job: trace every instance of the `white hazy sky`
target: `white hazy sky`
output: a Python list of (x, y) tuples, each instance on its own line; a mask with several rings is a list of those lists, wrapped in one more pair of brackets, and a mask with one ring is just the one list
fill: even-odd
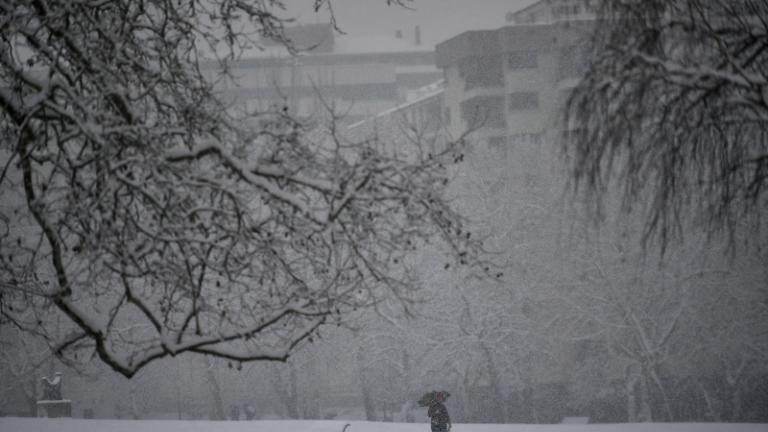
[[(432, 46), (467, 30), (497, 28), (505, 25), (505, 13), (512, 11), (516, 11), (533, 3), (537, 0), (413, 0), (408, 3), (411, 9), (386, 5), (386, 0), (331, 0), (338, 24), (349, 37), (393, 36), (398, 29), (403, 31), (404, 38), (412, 39), (415, 25), (419, 25), (421, 29), (422, 43), (427, 46)], [(312, 8), (313, 0), (285, 0), (290, 14), (305, 23), (327, 22), (327, 14), (315, 14)]]

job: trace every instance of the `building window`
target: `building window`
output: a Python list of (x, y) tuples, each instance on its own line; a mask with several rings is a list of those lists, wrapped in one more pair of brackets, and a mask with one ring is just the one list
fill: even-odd
[(575, 128), (560, 131), (560, 136), (561, 142), (568, 143), (577, 138), (584, 133), (583, 129), (577, 127), (573, 127)]
[(552, 15), (555, 19), (564, 18), (574, 17), (580, 14), (581, 11), (578, 5), (569, 6), (568, 5), (561, 6), (552, 8)]
[(528, 50), (524, 51), (515, 51), (507, 53), (507, 65), (509, 69), (526, 69), (537, 68), (538, 64), (538, 55), (537, 51)]
[(508, 107), (510, 111), (533, 110), (538, 109), (539, 105), (539, 94), (536, 92), (513, 92), (508, 95)]
[(537, 179), (534, 173), (526, 173), (525, 176), (525, 183), (527, 187), (532, 187), (536, 186), (537, 182)]
[(507, 156), (508, 149), (507, 138), (506, 136), (493, 136), (488, 138), (487, 144), (489, 149), (494, 152), (494, 154), (505, 157)]
[(490, 87), (503, 85), (504, 80), (502, 66), (502, 62), (500, 56), (473, 56), (461, 60), (459, 64), (459, 71), (460, 75), (465, 81), (465, 90), (480, 87)]
[(506, 146), (506, 136), (493, 136), (488, 139), (488, 143), (489, 147), (494, 148), (500, 148)]
[(516, 134), (512, 134), (507, 138), (509, 145), (515, 146), (524, 145), (540, 145), (542, 141), (542, 133), (517, 133)]
[(568, 103), (570, 97), (572, 93), (572, 89), (568, 88), (570, 89), (563, 89), (558, 92), (558, 99), (557, 103), (558, 107), (566, 107)]
[(558, 67), (558, 77), (560, 80), (570, 78), (580, 78), (586, 71), (589, 64), (589, 54), (587, 48), (583, 46), (568, 46), (560, 49)]
[(462, 102), (461, 105), (462, 117), (469, 128), (485, 127), (504, 128), (506, 124), (503, 105), (504, 101), (503, 96), (478, 96)]

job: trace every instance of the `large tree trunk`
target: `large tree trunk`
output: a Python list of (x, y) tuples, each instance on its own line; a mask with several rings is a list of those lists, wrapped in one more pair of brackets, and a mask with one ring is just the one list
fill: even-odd
[(651, 422), (653, 418), (647, 381), (645, 376), (641, 375), (637, 375), (628, 377), (626, 386), (627, 398), (627, 406), (628, 422), (632, 423), (643, 422)]
[(320, 405), (319, 376), (317, 369), (316, 361), (314, 359), (310, 359), (306, 365), (306, 369), (308, 374), (307, 385), (306, 391), (302, 393), (307, 396), (303, 398), (303, 418), (308, 419), (320, 419)]
[(505, 398), (499, 385), (501, 381), (498, 370), (493, 359), (490, 351), (485, 343), (481, 342), (480, 345), (482, 351), (486, 359), (486, 363), (488, 371), (493, 399), (493, 407), (495, 410), (494, 420), (503, 423), (507, 423), (507, 414)]
[[(410, 357), (408, 351), (404, 349), (402, 352), (403, 369), (402, 373), (403, 379), (403, 387), (405, 390), (406, 397), (409, 398), (414, 394), (411, 375), (412, 375)], [(405, 406), (404, 421), (408, 423), (413, 423), (415, 420), (412, 410), (414, 406), (409, 399), (407, 400)]]
[(137, 397), (137, 390), (138, 385), (134, 384), (130, 385), (129, 392), (129, 414), (132, 419), (137, 420), (141, 419), (141, 414), (140, 410), (138, 406)]
[(629, 423), (635, 423), (638, 421), (636, 393), (637, 380), (636, 377), (628, 376), (626, 379), (626, 383), (625, 390), (627, 397), (627, 418)]
[(363, 344), (362, 342), (358, 344), (356, 356), (358, 366), (360, 383), (362, 395), (362, 399), (367, 421), (377, 421), (373, 399), (370, 388), (370, 385), (367, 379)]
[(731, 400), (732, 408), (731, 421), (736, 422), (742, 421), (741, 420), (742, 404), (741, 391), (738, 387), (734, 387), (732, 391), (732, 395)]
[(22, 381), (21, 386), (25, 394), (25, 398), (29, 408), (29, 413), (31, 417), (37, 417), (37, 407), (38, 393), (37, 389), (38, 383), (38, 379), (37, 368), (29, 373), (29, 389), (24, 389), (25, 386)]
[(713, 401), (713, 398), (708, 391), (698, 379), (697, 381), (697, 385), (703, 396), (706, 408), (704, 420), (714, 422), (722, 422), (722, 410), (716, 407), (716, 401)]
[(214, 371), (214, 363), (209, 360), (206, 370), (206, 379), (210, 387), (213, 400), (212, 412), (210, 416), (211, 420), (226, 420), (220, 385)]
[(176, 405), (177, 411), (177, 419), (181, 421), (183, 417), (182, 410), (181, 384), (181, 380), (179, 370), (177, 367), (177, 374), (174, 380)]
[(742, 409), (741, 389), (740, 388), (743, 381), (744, 372), (747, 368), (748, 362), (742, 357), (737, 365), (734, 369), (734, 365), (727, 362), (724, 365), (726, 400), (727, 407), (725, 420), (731, 422), (736, 422), (740, 421)]
[(628, 422), (632, 423), (643, 422), (651, 422), (653, 419), (649, 393), (647, 372), (645, 366), (641, 366), (639, 373), (633, 372), (634, 367), (630, 366), (626, 368), (625, 376), (627, 399), (627, 412)]
[(726, 395), (724, 398), (726, 406), (724, 420), (730, 422), (739, 422), (740, 420), (742, 408), (742, 403), (741, 392), (736, 382), (727, 382), (725, 387)]
[(649, 367), (649, 373), (650, 377), (656, 385), (661, 395), (665, 411), (666, 421), (670, 422), (674, 421), (671, 407), (668, 396), (664, 387), (663, 383), (654, 367)]
[(457, 414), (456, 418), (462, 421), (467, 422), (472, 420), (474, 413), (470, 391), (471, 385), (469, 377), (469, 367), (466, 367), (461, 378), (461, 388), (459, 394), (459, 406), (461, 411)]
[(641, 376), (638, 380), (638, 384), (636, 387), (637, 393), (638, 411), (637, 422), (649, 422), (653, 421), (652, 409), (651, 408), (650, 397), (647, 380), (645, 376)]
[(287, 366), (289, 369), (289, 382), (284, 382), (281, 367), (274, 365), (272, 369), (272, 377), (271, 381), (274, 392), (280, 402), (283, 409), (283, 416), (292, 419), (299, 419), (297, 396), (296, 392), (297, 386), (296, 372), (292, 364), (288, 363)]
[(528, 353), (522, 362), (520, 367), (521, 375), (521, 379), (523, 386), (521, 393), (521, 400), (523, 417), (522, 421), (525, 423), (535, 423), (537, 419), (535, 408), (535, 402), (532, 375), (532, 354)]
[(300, 418), (299, 402), (298, 385), (298, 372), (294, 364), (290, 363), (289, 366), (289, 380), (290, 390), (288, 395), (287, 402), (288, 413), (290, 418), (296, 419)]

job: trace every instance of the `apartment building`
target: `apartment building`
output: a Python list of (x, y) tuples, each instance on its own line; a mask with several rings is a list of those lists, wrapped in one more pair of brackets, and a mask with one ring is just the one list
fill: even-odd
[(409, 92), (406, 97), (407, 101), (394, 107), (349, 125), (345, 132), (345, 137), (352, 142), (372, 142), (377, 150), (389, 156), (396, 156), (403, 159), (418, 157), (426, 157), (430, 154), (436, 154), (444, 150), (446, 141), (445, 126), (442, 116), (444, 85), (444, 80), (440, 80)]
[(405, 102), (408, 92), (440, 79), (443, 73), (435, 66), (433, 50), (420, 44), (420, 32), (417, 27), (408, 35), (401, 31), (390, 37), (376, 37), (356, 38), (337, 34), (329, 24), (317, 24), (287, 28), (286, 35), (300, 52), (290, 55), (284, 47), (273, 44), (249, 51), (231, 66), (232, 79), (219, 79), (219, 86), (224, 97), (237, 106), (253, 109), (264, 109), (274, 106), (286, 106), (299, 117), (309, 117), (331, 105), (345, 116), (345, 121), (353, 123)]
[[(523, 10), (524, 23), (520, 24), (513, 13), (513, 24), (493, 30), (471, 31), (465, 32), (437, 45), (436, 50), (436, 64), (444, 71), (445, 81), (443, 114), (451, 135), (458, 136), (468, 130), (473, 130), (474, 142), (472, 149), (476, 160), (484, 159), (488, 165), (479, 162), (490, 175), (494, 166), (505, 170), (504, 175), (514, 175), (519, 182), (532, 183), (537, 181), (536, 177), (546, 176), (554, 167), (551, 162), (557, 156), (554, 144), (560, 136), (560, 122), (565, 101), (587, 66), (587, 43), (592, 22), (587, 19), (565, 19), (552, 8), (583, 4), (583, 1), (544, 0)], [(571, 9), (574, 13), (572, 18), (589, 18), (579, 10)]]
[(557, 22), (561, 22), (585, 20), (595, 20), (600, 0), (544, 0), (535, 3), (521, 10), (507, 13), (506, 18), (507, 23), (520, 25), (525, 24), (551, 24)]

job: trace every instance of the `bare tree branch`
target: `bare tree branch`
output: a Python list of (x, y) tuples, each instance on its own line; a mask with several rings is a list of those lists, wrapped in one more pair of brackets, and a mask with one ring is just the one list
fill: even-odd
[[(585, 77), (569, 98), (565, 122), (569, 130), (566, 145), (576, 186), (582, 186), (599, 210), (607, 189), (614, 181), (621, 187), (625, 210), (641, 208), (646, 220), (645, 241), (656, 239), (663, 246), (683, 233), (682, 227), (691, 222), (705, 225), (711, 234), (726, 233), (731, 241), (747, 232), (761, 232), (762, 217), (767, 205), (768, 159), (768, 7), (764, 1), (689, 0), (659, 1), (638, 2), (607, 1), (602, 4), (592, 41), (592, 63)], [(764, 241), (764, 236), (747, 236), (758, 242)]]
[[(355, 308), (371, 306), (391, 295), (407, 305), (418, 288), (405, 258), (428, 241), (439, 240), (462, 262), (491, 274), (480, 242), (462, 234), (463, 220), (444, 199), (447, 167), (460, 149), (460, 142), (425, 160), (386, 155), (369, 141), (346, 143), (333, 124), (325, 131), (302, 124), (283, 111), (258, 113), (250, 118), (236, 118), (219, 99), (213, 84), (203, 71), (214, 62), (224, 73), (242, 45), (270, 39), (288, 43), (282, 30), (287, 21), (274, 14), (283, 4), (276, 0), (242, 1), (52, 1), (18, 0), (0, 4), (4, 17), (0, 22), (0, 130), (0, 161), (4, 166), (0, 180), (0, 315), (3, 321), (46, 336), (60, 357), (91, 349), (111, 368), (129, 377), (153, 360), (190, 351), (241, 361), (284, 360), (323, 324), (336, 321)], [(62, 340), (46, 330), (53, 309), (68, 317), (68, 336)]]

